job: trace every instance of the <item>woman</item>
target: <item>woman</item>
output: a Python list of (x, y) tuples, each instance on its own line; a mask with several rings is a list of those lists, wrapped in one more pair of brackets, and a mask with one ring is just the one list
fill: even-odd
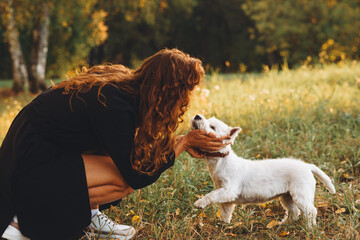
[[(106, 235), (111, 233), (114, 238), (129, 239), (135, 234), (134, 228), (110, 222), (105, 215), (96, 210), (101, 205), (120, 199), (138, 189), (154, 183), (165, 170), (173, 165), (175, 158), (185, 151), (194, 157), (202, 158), (201, 152), (195, 150), (201, 145), (204, 151), (216, 151), (223, 147), (222, 139), (210, 136), (200, 130), (194, 130), (183, 136), (174, 137), (174, 133), (189, 103), (191, 93), (205, 75), (200, 61), (176, 49), (164, 49), (145, 60), (140, 68), (133, 71), (121, 65), (106, 66), (102, 65), (93, 67), (43, 92), (21, 111), (13, 122), (0, 148), (0, 233), (20, 228), (22, 234), (13, 239), (27, 239), (23, 236), (33, 239), (75, 239), (83, 233), (83, 229), (91, 223), (89, 231)], [(103, 155), (91, 154), (102, 151)]]

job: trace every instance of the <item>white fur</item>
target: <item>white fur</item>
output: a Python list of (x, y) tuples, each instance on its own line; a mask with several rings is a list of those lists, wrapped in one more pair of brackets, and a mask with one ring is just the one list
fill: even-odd
[[(309, 227), (316, 224), (316, 219), (317, 211), (314, 205), (314, 198), (316, 181), (313, 175), (317, 176), (324, 185), (333, 193), (335, 193), (335, 189), (330, 179), (324, 172), (314, 165), (306, 163), (300, 160), (288, 158), (260, 160), (247, 160), (237, 156), (232, 150), (230, 144), (219, 151), (223, 153), (230, 152), (226, 157), (209, 157), (205, 158), (210, 173), (216, 190), (214, 190), (195, 202), (195, 207), (200, 208), (205, 208), (208, 204), (220, 203), (221, 211), (221, 219), (225, 222), (229, 223), (236, 203), (244, 204), (255, 203), (262, 203), (279, 197), (282, 205), (287, 212), (281, 223), (285, 223), (289, 219), (294, 220), (298, 219), (301, 210), (303, 212), (308, 221)], [(233, 143), (235, 139), (240, 132), (241, 128), (232, 128), (216, 118), (207, 119), (201, 115), (197, 115), (196, 120), (194, 116), (191, 121), (191, 125), (193, 129), (204, 129), (208, 132), (213, 132), (219, 137), (231, 134), (231, 139), (227, 140)]]

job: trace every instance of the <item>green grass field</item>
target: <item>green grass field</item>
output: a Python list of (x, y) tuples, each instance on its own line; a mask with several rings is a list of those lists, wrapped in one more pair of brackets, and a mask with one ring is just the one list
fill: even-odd
[[(280, 226), (276, 223), (283, 218), (284, 212), (278, 201), (274, 201), (260, 205), (237, 206), (234, 212), (231, 224), (222, 223), (218, 217), (219, 206), (213, 205), (203, 210), (194, 209), (193, 203), (214, 188), (204, 160), (192, 159), (186, 152), (178, 158), (174, 167), (165, 172), (157, 182), (151, 186), (137, 191), (125, 198), (119, 206), (108, 210), (107, 214), (120, 223), (132, 225), (139, 231), (134, 239), (325, 239), (360, 239), (360, 183), (359, 179), (360, 171), (360, 63), (352, 62), (342, 65), (330, 65), (316, 68), (302, 67), (295, 70), (270, 71), (255, 75), (229, 75), (216, 74), (208, 75), (206, 81), (195, 91), (190, 108), (185, 117), (184, 122), (180, 127), (179, 133), (189, 132), (188, 123), (191, 116), (200, 113), (208, 117), (215, 116), (232, 126), (240, 126), (243, 130), (233, 146), (234, 151), (243, 158), (258, 159), (285, 157), (294, 157), (316, 164), (334, 180), (337, 191), (335, 195), (329, 193), (322, 184), (318, 182), (315, 204), (318, 210), (317, 225), (314, 229), (307, 229), (303, 217), (291, 224)], [(2, 141), (8, 127), (18, 111), (34, 97), (26, 94), (18, 97), (11, 97), (0, 101), (0, 141)]]

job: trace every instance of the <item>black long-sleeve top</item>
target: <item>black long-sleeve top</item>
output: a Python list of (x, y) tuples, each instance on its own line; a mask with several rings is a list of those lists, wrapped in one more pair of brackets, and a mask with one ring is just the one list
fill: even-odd
[(138, 107), (135, 99), (134, 99), (123, 91), (111, 85), (107, 85), (101, 89), (101, 94), (100, 98), (106, 103), (105, 107), (98, 99), (98, 87), (92, 89), (87, 93), (80, 93), (78, 98), (74, 95), (71, 100), (70, 106), (70, 95), (62, 95), (63, 89), (47, 90), (36, 98), (32, 103), (34, 111), (33, 118), (37, 125), (40, 126), (39, 131), (50, 141), (54, 143), (61, 149), (82, 152), (87, 150), (100, 149), (105, 150), (113, 160), (126, 182), (134, 189), (142, 188), (155, 182), (163, 172), (174, 164), (175, 153), (168, 155), (168, 160), (155, 175), (151, 176), (139, 173), (131, 167), (130, 158), (134, 142), (135, 127), (138, 123)]

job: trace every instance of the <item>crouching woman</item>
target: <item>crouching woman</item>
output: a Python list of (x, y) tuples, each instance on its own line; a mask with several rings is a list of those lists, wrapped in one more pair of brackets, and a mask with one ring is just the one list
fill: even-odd
[[(176, 49), (164, 49), (145, 60), (140, 68), (132, 70), (120, 65), (102, 65), (93, 67), (50, 88), (38, 96), (20, 112), (13, 122), (0, 148), (0, 236), (9, 239), (75, 239), (82, 234), (85, 228), (89, 232), (96, 233), (103, 237), (109, 236), (114, 238), (129, 239), (135, 234), (134, 228), (118, 224), (108, 219), (106, 215), (98, 211), (99, 206), (122, 198), (137, 189), (145, 187), (155, 182), (163, 172), (174, 164), (175, 158), (185, 151), (196, 157), (203, 157), (195, 149), (202, 145), (203, 150), (216, 151), (223, 147), (222, 140), (208, 135), (201, 130), (193, 130), (186, 135), (176, 137), (174, 133), (189, 104), (191, 93), (204, 76), (204, 70), (200, 61)], [(103, 155), (89, 154), (94, 150), (103, 152)]]

